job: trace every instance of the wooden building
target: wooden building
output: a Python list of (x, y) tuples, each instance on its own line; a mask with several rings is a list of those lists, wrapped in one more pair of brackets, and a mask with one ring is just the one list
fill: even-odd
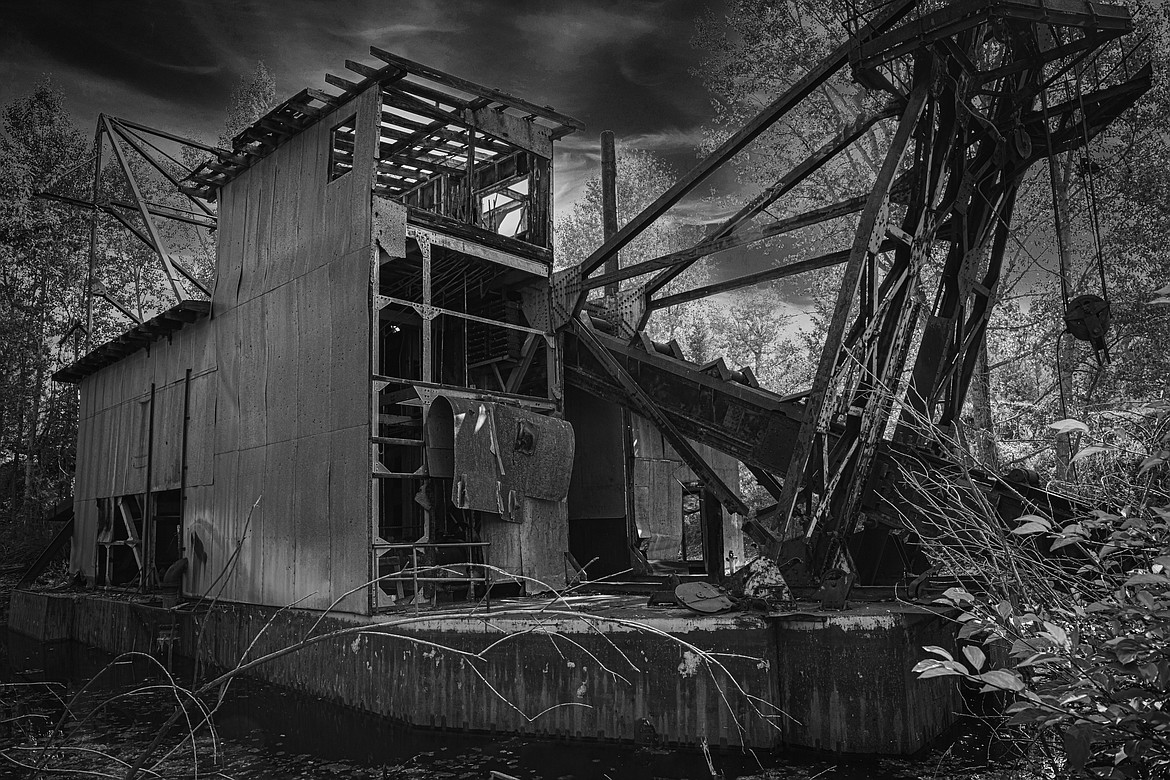
[[(529, 592), (563, 585), (575, 558), (607, 573), (629, 568), (640, 539), (687, 565), (684, 513), (702, 514), (680, 459), (638, 418), (580, 392), (566, 404), (560, 336), (550, 320), (553, 142), (582, 125), (568, 116), (374, 49), (381, 69), (347, 63), (363, 80), (327, 79), (341, 94), (303, 90), (236, 137), (232, 154), (207, 163), (184, 182), (186, 192), (218, 204), (216, 283), (210, 301), (186, 300), (61, 370), (56, 378), (81, 385), (72, 567), (96, 585), (148, 588), (160, 582), (169, 566), (185, 559), (184, 595), (218, 594), (222, 600), (365, 613), (419, 599), (478, 597), (489, 575), (498, 588), (513, 580)], [(709, 453), (734, 485), (736, 461)], [(574, 427), (591, 452), (574, 464)]]

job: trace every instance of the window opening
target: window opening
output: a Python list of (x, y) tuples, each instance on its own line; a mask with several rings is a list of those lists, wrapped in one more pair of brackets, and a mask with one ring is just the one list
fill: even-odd
[(703, 491), (701, 485), (697, 483), (685, 483), (682, 490), (681, 525), (681, 537), (680, 554), (681, 560), (689, 563), (694, 562), (704, 561), (703, 536), (704, 528), (702, 514)]

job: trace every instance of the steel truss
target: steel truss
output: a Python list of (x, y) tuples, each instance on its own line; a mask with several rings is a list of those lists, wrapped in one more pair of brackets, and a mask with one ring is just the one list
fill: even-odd
[[(93, 327), (93, 296), (101, 297), (137, 326), (142, 324), (141, 318), (96, 276), (95, 269), (99, 251), (98, 230), (99, 213), (111, 217), (155, 253), (176, 304), (196, 299), (195, 294), (210, 298), (211, 292), (181, 260), (174, 256), (159, 228), (157, 220), (164, 219), (212, 230), (217, 226), (216, 210), (205, 198), (191, 191), (183, 179), (189, 172), (186, 165), (159, 145), (166, 142), (181, 149), (194, 149), (221, 159), (234, 157), (230, 152), (128, 120), (99, 114), (94, 141), (94, 152), (82, 165), (92, 165), (92, 183), (88, 200), (55, 193), (48, 187), (36, 196), (88, 209), (91, 213), (90, 242), (86, 288), (86, 347), (90, 346)], [(145, 164), (164, 178), (189, 204), (188, 208), (152, 202), (144, 197), (142, 186), (134, 167), (136, 162)], [(103, 192), (101, 176), (107, 142), (119, 170), (123, 173), (131, 193), (130, 200), (110, 197)]]
[[(591, 323), (598, 318), (613, 323), (613, 334), (634, 345), (652, 310), (832, 265), (843, 265), (841, 283), (812, 386), (802, 399), (799, 429), (771, 462), (750, 465), (777, 502), (752, 531), (773, 555), (801, 559), (808, 585), (837, 564), (842, 545), (873, 501), (868, 495), (875, 460), (917, 443), (914, 419), (949, 427), (957, 422), (996, 298), (1018, 187), (1031, 164), (1087, 143), (1150, 87), (1150, 66), (1044, 108), (1042, 99), (1074, 71), (1079, 77), (1089, 63), (1111, 53), (1127, 58), (1118, 40), (1133, 28), (1124, 8), (1072, 0), (988, 0), (954, 3), (924, 14), (915, 0), (891, 2), (816, 67), (577, 266), (555, 276), (553, 313), (596, 359), (568, 372), (594, 387), (629, 387), (625, 369), (605, 360)], [(887, 95), (886, 107), (848, 120), (831, 138), (694, 247), (616, 271), (594, 274), (660, 216), (848, 63), (858, 84)], [(851, 246), (749, 275), (681, 292), (665, 293), (663, 288), (703, 256), (853, 213), (859, 215)], [(762, 224), (753, 221), (879, 123), (895, 122), (883, 161), (867, 194)], [(668, 424), (683, 425), (669, 399), (636, 387), (622, 402), (658, 421), (647, 405), (666, 403)], [(589, 299), (590, 291), (630, 279), (642, 281), (601, 301)], [(941, 274), (933, 305), (927, 305), (922, 287), (929, 267)], [(756, 452), (743, 442), (728, 445), (726, 430), (706, 441), (728, 452)], [(885, 439), (897, 409), (904, 409), (892, 444)], [(704, 474), (696, 455), (679, 450), (697, 474)], [(790, 403), (771, 414), (793, 415)]]

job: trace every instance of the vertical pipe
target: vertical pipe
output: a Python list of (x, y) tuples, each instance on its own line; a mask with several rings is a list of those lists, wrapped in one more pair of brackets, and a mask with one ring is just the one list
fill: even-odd
[(431, 309), (432, 297), (432, 250), (429, 237), (420, 235), (417, 240), (422, 254), (423, 271), (422, 276), (422, 287), (423, 309), (421, 314), (422, 328), (422, 362), (421, 379), (425, 382), (434, 382), (435, 374), (433, 367), (433, 332), (434, 314)]
[[(186, 513), (186, 497), (188, 462), (188, 452), (190, 409), (190, 387), (192, 371), (189, 367), (185, 373), (184, 388), (182, 434), (181, 432), (179, 518), (177, 534), (180, 558), (185, 552), (186, 546), (184, 542), (186, 529), (185, 523)], [(194, 577), (192, 567), (188, 565), (189, 576)], [(180, 595), (183, 589), (180, 585)]]
[(85, 351), (88, 352), (92, 346), (93, 316), (93, 296), (92, 291), (94, 279), (94, 271), (96, 256), (98, 220), (98, 203), (100, 199), (101, 186), (100, 177), (102, 165), (103, 137), (102, 115), (99, 115), (98, 124), (95, 134), (95, 144), (94, 149), (95, 161), (92, 196), (93, 205), (91, 210), (90, 239), (85, 295), (86, 318), (85, 333)]
[(154, 578), (154, 536), (153, 521), (154, 517), (152, 497), (153, 448), (156, 384), (151, 382), (148, 412), (148, 432), (145, 495), (143, 509), (143, 526), (140, 541), (143, 547), (141, 556), (142, 568), (140, 575), (140, 590), (145, 591), (148, 586), (148, 579), (152, 585)]
[[(479, 223), (478, 205), (476, 201), (475, 188), (475, 129), (473, 124), (469, 124), (467, 137), (466, 160), (466, 206), (467, 210), (466, 223), (474, 225)], [(467, 117), (470, 121), (470, 111)]]
[[(606, 130), (601, 132), (601, 175), (603, 240), (607, 241), (618, 232), (616, 193), (616, 150), (613, 130)], [(638, 539), (634, 495), (635, 449), (632, 430), (632, 417), (629, 410), (623, 407), (619, 411), (622, 428), (625, 505), (627, 525), (627, 539), (631, 548), (637, 547)], [(614, 253), (604, 264), (604, 273), (616, 272), (619, 268), (619, 253)], [(604, 291), (606, 298), (612, 298), (618, 294), (620, 283), (616, 282), (605, 285)]]
[[(1072, 243), (1070, 227), (1070, 208), (1067, 179), (1062, 176), (1059, 169), (1062, 163), (1061, 155), (1053, 154), (1048, 159), (1057, 242), (1059, 272), (1062, 292), (1062, 304), (1066, 317), (1073, 284), (1071, 270), (1077, 259)], [(1073, 396), (1073, 381), (1072, 370), (1075, 360), (1075, 349), (1066, 329), (1057, 338), (1057, 369), (1061, 419), (1069, 417), (1068, 400)], [(1068, 432), (1059, 432), (1055, 438), (1056, 479), (1061, 480), (1075, 478), (1075, 466), (1072, 462), (1073, 450), (1071, 436)], [(1071, 168), (1072, 162), (1065, 163)]]
[(418, 577), (418, 547), (412, 544), (412, 574), (414, 593), (413, 600), (416, 614), (419, 610), (419, 603), (420, 597)]
[[(607, 242), (618, 232), (616, 194), (616, 157), (614, 135), (613, 131), (606, 130), (601, 132), (601, 175), (603, 240)], [(604, 273), (613, 273), (619, 269), (618, 253), (614, 253), (604, 264)], [(605, 286), (604, 291), (606, 296), (616, 296), (620, 283), (614, 282)]]

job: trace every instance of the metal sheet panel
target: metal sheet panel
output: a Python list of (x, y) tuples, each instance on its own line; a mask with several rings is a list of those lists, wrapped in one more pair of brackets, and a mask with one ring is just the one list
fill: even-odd
[(330, 369), (329, 430), (338, 431), (360, 425), (369, 426), (370, 412), (371, 375), (369, 346), (370, 330), (370, 252), (368, 243), (358, 250), (332, 260), (327, 269), (328, 273), (319, 277), (328, 282), (327, 289), (321, 292), (330, 299), (331, 337), (328, 358)]
[(332, 326), (330, 296), (328, 292), (328, 269), (322, 268), (313, 271), (297, 280), (297, 301), (296, 326), (298, 330), (297, 388), (298, 420), (298, 432), (302, 436), (323, 434), (329, 430), (329, 406), (331, 394), (329, 354), (332, 348)]
[(297, 508), (294, 498), (294, 491), (297, 481), (297, 441), (290, 439), (265, 446), (264, 475), (264, 525), (262, 529), (263, 567), (263, 584), (259, 596), (262, 603), (277, 605), (291, 604), (306, 594), (296, 592), (294, 577), (298, 556), (295, 535)]
[(220, 195), (216, 235), (217, 249), (217, 274), (213, 297), (213, 310), (216, 315), (234, 308), (237, 304), (241, 275), (245, 228), (249, 202), (247, 191), (253, 174), (250, 170), (245, 172), (229, 186), (223, 188)]
[(276, 290), (292, 278), (296, 243), (298, 203), (302, 196), (303, 189), (301, 160), (305, 146), (305, 138), (298, 134), (287, 143), (276, 157), (274, 176), (274, 195), (267, 242), (268, 250), (265, 265), (266, 280), (264, 290), (269, 291)]
[(569, 549), (568, 537), (567, 504), (564, 500), (551, 501), (534, 498), (525, 498), (524, 512), (526, 521), (519, 527), (522, 552), (522, 573), (527, 579), (525, 586), (526, 592), (535, 593), (550, 590), (563, 590), (565, 586), (565, 570), (564, 555)]
[(240, 404), (240, 432), (239, 449), (244, 450), (264, 445), (266, 441), (268, 406), (266, 395), (268, 379), (268, 337), (263, 300), (254, 299), (238, 307), (236, 344), (240, 352), (239, 394)]
[(614, 455), (623, 451), (623, 434), (621, 408), (573, 386), (566, 389), (566, 412), (568, 420), (574, 425), (578, 441), (573, 466), (569, 495), (569, 513), (573, 519), (608, 519), (626, 517), (626, 468), (622, 457)]
[[(454, 458), (452, 500), (460, 508), (497, 513), (506, 519), (521, 523), (524, 519), (524, 499), (528, 497), (556, 501), (564, 500), (568, 494), (574, 449), (573, 429), (567, 422), (515, 407), (452, 396), (442, 396), (431, 405), (428, 415), (428, 445), (436, 456), (452, 443), (437, 440), (437, 436), (453, 432)], [(436, 416), (451, 414), (453, 426)]]
[(238, 307), (218, 314), (213, 321), (218, 364), (215, 375), (216, 395), (215, 454), (238, 451), (240, 420), (239, 379), (240, 352), (236, 345), (237, 321), (241, 315)]
[(368, 610), (368, 588), (361, 587), (370, 580), (371, 558), (370, 551), (371, 539), (369, 494), (370, 488), (368, 453), (369, 424), (332, 432), (329, 437), (328, 504), (328, 534), (331, 558), (328, 570), (329, 584), (328, 593), (330, 602), (341, 598), (339, 608), (344, 611), (363, 612)]
[(151, 490), (167, 490), (180, 488), (182, 458), (184, 401), (184, 382), (156, 386), (154, 396), (153, 422), (154, 432), (151, 469)]
[(188, 424), (187, 461), (186, 483), (188, 487), (212, 484), (214, 476), (213, 464), (217, 419), (216, 385), (218, 372), (213, 370), (197, 375), (193, 373), (190, 384), (190, 420)]
[(269, 443), (288, 441), (298, 436), (297, 378), (301, 371), (299, 360), (299, 334), (297, 324), (297, 297), (295, 284), (284, 284), (261, 298), (264, 311), (266, 359), (267, 365), (264, 387), (266, 426), (265, 440)]
[[(237, 479), (233, 512), (232, 525), (240, 529), (250, 510), (252, 514), (249, 530), (239, 553), (235, 575), (232, 580), (235, 599), (252, 603), (263, 603), (264, 580), (267, 549), (271, 543), (274, 527), (281, 523), (277, 513), (279, 498), (265, 481), (267, 447), (260, 446), (241, 450), (238, 455)], [(251, 510), (258, 498), (259, 504)]]
[(289, 518), (296, 555), (296, 569), (294, 575), (294, 587), (298, 598), (311, 596), (304, 606), (319, 608), (323, 602), (328, 607), (332, 564), (331, 549), (330, 492), (331, 451), (329, 433), (304, 436), (297, 441), (295, 468), (296, 479), (292, 487), (294, 516)]

